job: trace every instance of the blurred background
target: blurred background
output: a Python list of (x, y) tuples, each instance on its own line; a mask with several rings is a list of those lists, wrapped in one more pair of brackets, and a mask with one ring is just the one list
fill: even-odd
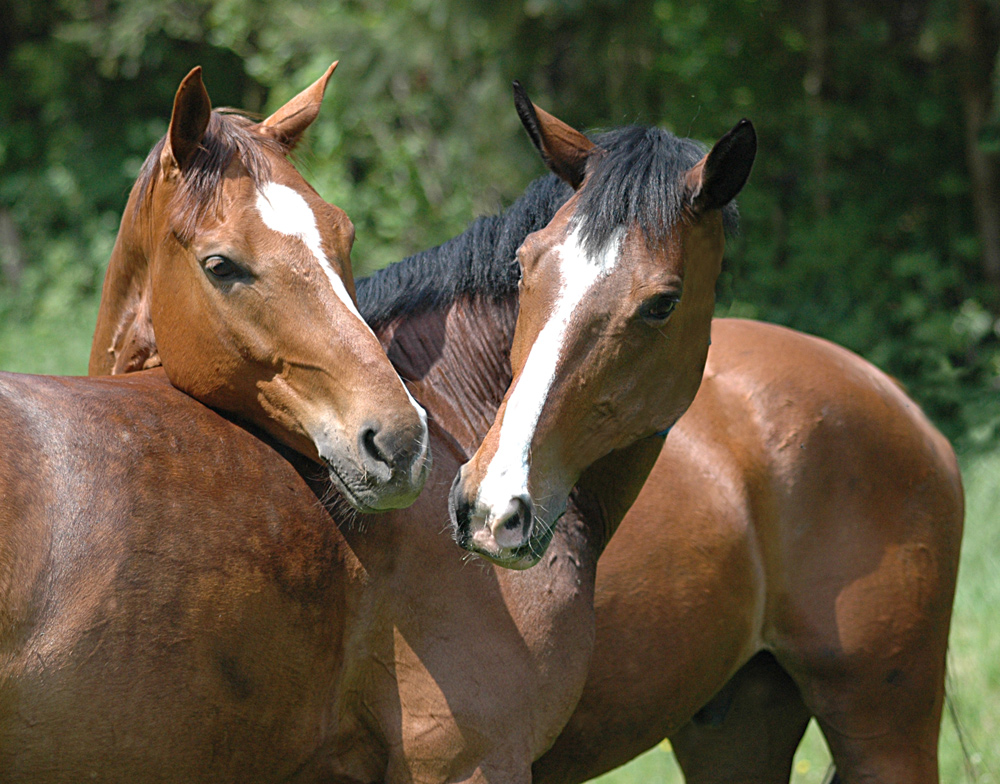
[[(543, 169), (514, 114), (509, 82), (521, 79), (534, 101), (577, 127), (596, 130), (637, 121), (712, 143), (744, 115), (754, 121), (761, 139), (757, 165), (740, 199), (743, 232), (729, 243), (717, 312), (763, 319), (822, 335), (861, 353), (901, 381), (960, 450), (969, 494), (966, 546), (952, 638), (952, 692), (967, 747), (948, 718), (943, 735), (944, 780), (1000, 781), (1000, 755), (991, 749), (1000, 729), (1000, 637), (988, 634), (1000, 603), (1000, 230), (1000, 0), (891, 0), (877, 4), (832, 0), (526, 0), (306, 1), (274, 0), (0, 0), (0, 369), (30, 372), (84, 374), (103, 275), (127, 193), (147, 152), (166, 129), (174, 92), (189, 68), (201, 64), (212, 102), (265, 114), (315, 80), (333, 59), (341, 59), (320, 117), (296, 161), (324, 197), (344, 208), (358, 227), (353, 263), (359, 276), (455, 235), (475, 216), (508, 205)], [(666, 745), (617, 775), (622, 782), (676, 774)], [(821, 781), (825, 767), (822, 744), (813, 734), (796, 763), (796, 781)]]

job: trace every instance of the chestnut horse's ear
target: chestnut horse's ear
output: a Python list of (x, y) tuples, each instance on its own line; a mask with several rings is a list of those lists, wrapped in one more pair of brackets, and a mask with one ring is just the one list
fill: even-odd
[(202, 70), (199, 65), (190, 71), (180, 84), (175, 97), (169, 129), (161, 156), (161, 165), (165, 173), (182, 170), (200, 145), (211, 116), (211, 105), (209, 97), (202, 80)]
[(578, 131), (533, 104), (521, 84), (515, 80), (513, 85), (516, 110), (529, 136), (549, 169), (575, 189), (580, 188), (586, 173), (586, 164), (589, 157), (598, 147)]
[(330, 66), (322, 77), (289, 101), (270, 116), (259, 124), (259, 130), (275, 139), (289, 150), (297, 144), (305, 130), (311, 125), (318, 115), (328, 82), (339, 61)]
[(704, 158), (686, 173), (686, 183), (692, 208), (697, 213), (723, 208), (739, 193), (748, 179), (756, 155), (757, 141), (755, 129), (749, 120), (743, 119), (719, 141)]

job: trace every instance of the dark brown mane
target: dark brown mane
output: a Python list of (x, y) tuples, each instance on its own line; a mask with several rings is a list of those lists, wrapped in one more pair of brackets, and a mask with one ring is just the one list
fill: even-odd
[[(283, 155), (288, 151), (279, 142), (256, 131), (257, 120), (229, 109), (219, 109), (212, 112), (208, 126), (199, 148), (184, 167), (182, 185), (175, 195), (172, 207), (176, 212), (177, 220), (176, 233), (182, 242), (190, 241), (198, 222), (207, 210), (217, 205), (223, 175), (235, 157), (239, 158), (256, 185), (261, 186), (271, 173), (267, 153)], [(133, 190), (138, 195), (144, 208), (148, 205), (161, 169), (160, 157), (166, 141), (165, 135), (154, 147), (143, 164)]]

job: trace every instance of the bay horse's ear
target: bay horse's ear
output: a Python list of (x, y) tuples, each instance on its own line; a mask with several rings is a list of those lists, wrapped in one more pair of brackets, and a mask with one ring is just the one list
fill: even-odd
[(165, 173), (181, 171), (200, 145), (211, 116), (211, 105), (209, 97), (202, 80), (202, 68), (198, 66), (191, 70), (181, 83), (176, 94), (169, 128), (161, 157), (161, 166)]
[(305, 130), (311, 125), (318, 115), (328, 81), (340, 61), (336, 61), (330, 66), (323, 76), (288, 102), (259, 124), (259, 129), (276, 140), (290, 150), (297, 144)]
[(515, 107), (529, 136), (549, 169), (575, 189), (580, 188), (586, 173), (586, 164), (589, 157), (597, 147), (581, 133), (533, 104), (521, 84), (517, 80), (513, 84)]
[(749, 120), (743, 119), (718, 142), (707, 155), (686, 173), (686, 183), (692, 208), (698, 214), (725, 207), (743, 188), (749, 176), (756, 155), (757, 141), (755, 129)]

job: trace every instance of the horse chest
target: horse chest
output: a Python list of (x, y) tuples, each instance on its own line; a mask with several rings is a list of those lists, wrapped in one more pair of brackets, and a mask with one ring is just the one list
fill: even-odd
[(583, 687), (593, 643), (593, 564), (573, 550), (565, 539), (558, 536), (544, 562), (527, 571), (515, 572), (464, 559), (448, 535), (429, 534), (422, 547), (396, 546), (390, 566), (385, 560), (370, 572), (345, 659), (351, 663), (345, 677), (340, 710), (341, 736), (335, 747), (356, 749), (350, 756), (339, 755), (340, 773), (362, 780), (372, 754), (356, 754), (360, 746), (384, 755), (384, 780), (442, 781), (465, 777), (485, 760), (535, 758), (549, 745), (563, 725)]

